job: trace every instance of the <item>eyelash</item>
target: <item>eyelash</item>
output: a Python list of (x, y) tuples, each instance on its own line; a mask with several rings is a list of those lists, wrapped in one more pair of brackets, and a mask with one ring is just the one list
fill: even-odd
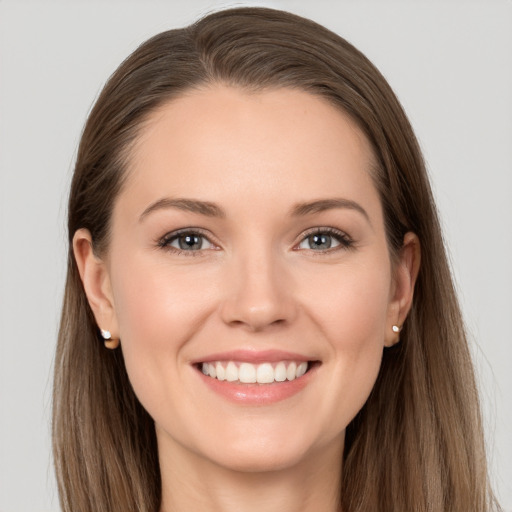
[(296, 247), (312, 236), (317, 235), (326, 235), (335, 239), (339, 244), (339, 246), (322, 250), (316, 251), (312, 249), (308, 249), (309, 252), (318, 254), (315, 255), (324, 255), (327, 253), (332, 253), (341, 250), (345, 250), (354, 248), (354, 240), (344, 232), (331, 227), (317, 227), (304, 233), (299, 243)]
[(181, 236), (188, 235), (193, 236), (197, 236), (207, 241), (214, 246), (216, 246), (210, 239), (204, 231), (198, 228), (185, 228), (180, 230), (168, 233), (158, 240), (157, 245), (159, 248), (170, 251), (174, 254), (194, 257), (204, 255), (205, 250), (184, 250), (173, 247), (170, 244), (176, 240)]
[[(328, 248), (324, 250), (304, 249), (311, 253), (318, 253), (315, 255), (323, 255), (341, 250), (353, 249), (354, 245), (354, 240), (342, 231), (329, 227), (317, 227), (303, 233), (299, 242), (294, 246), (294, 250), (302, 250), (297, 247), (313, 235), (326, 235), (335, 239), (340, 245), (332, 248)], [(211, 250), (213, 249), (185, 250), (170, 246), (172, 242), (176, 241), (179, 237), (184, 235), (197, 236), (207, 241), (215, 247), (217, 247), (210, 239), (204, 231), (198, 228), (184, 228), (184, 229), (169, 233), (165, 235), (157, 241), (157, 246), (162, 249), (167, 250), (177, 255), (191, 256), (194, 257), (204, 255), (206, 250)]]

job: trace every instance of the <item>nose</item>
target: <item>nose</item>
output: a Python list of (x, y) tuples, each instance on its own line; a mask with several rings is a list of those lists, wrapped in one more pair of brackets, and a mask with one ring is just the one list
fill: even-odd
[(226, 294), (221, 307), (221, 315), (224, 322), (232, 326), (238, 326), (254, 332), (262, 331), (272, 326), (288, 324), (293, 321), (297, 313), (297, 305), (294, 300), (293, 283), (285, 264), (269, 250), (249, 254), (232, 261), (226, 277)]

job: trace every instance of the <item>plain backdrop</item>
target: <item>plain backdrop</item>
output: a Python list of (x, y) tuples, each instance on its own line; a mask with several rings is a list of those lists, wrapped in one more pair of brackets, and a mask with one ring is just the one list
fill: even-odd
[[(208, 11), (249, 2), (186, 1), (67, 2), (0, 0), (0, 512), (55, 512), (59, 509), (52, 467), (49, 426), (51, 403), (51, 371), (64, 280), (66, 196), (80, 133), (90, 107), (108, 76), (139, 43), (159, 31), (188, 24)], [(249, 4), (277, 7), (312, 18), (350, 40), (379, 67), (397, 93), (416, 130), (428, 164), (474, 353), (480, 384), (492, 478), (505, 510), (512, 511), (512, 247), (512, 2), (504, 0), (458, 1), (337, 1), (279, 0)]]

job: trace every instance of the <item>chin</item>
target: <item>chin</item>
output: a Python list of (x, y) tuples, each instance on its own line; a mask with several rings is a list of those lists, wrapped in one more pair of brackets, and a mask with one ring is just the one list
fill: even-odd
[(295, 450), (291, 454), (287, 449), (286, 451), (273, 449), (255, 449), (239, 447), (235, 449), (226, 449), (223, 454), (212, 454), (211, 461), (228, 470), (244, 473), (260, 473), (286, 470), (300, 464), (305, 457), (305, 453)]
[[(277, 429), (266, 434), (261, 428), (256, 432), (249, 432), (243, 436), (227, 436), (223, 442), (217, 442), (209, 447), (208, 453), (203, 452), (210, 460), (220, 466), (233, 471), (259, 473), (263, 472), (280, 471), (295, 467), (306, 462), (318, 452), (330, 447), (328, 443), (322, 446), (317, 444), (313, 439), (309, 440), (306, 432), (297, 427), (293, 432), (286, 432), (276, 436)], [(339, 438), (331, 442), (337, 444)], [(341, 445), (343, 440), (341, 436)]]

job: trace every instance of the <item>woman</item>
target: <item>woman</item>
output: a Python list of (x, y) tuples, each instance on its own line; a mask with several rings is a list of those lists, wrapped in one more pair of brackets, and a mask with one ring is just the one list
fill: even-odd
[(130, 56), (109, 80), (90, 115), (81, 140), (70, 196), (68, 274), (56, 363), (54, 406), (54, 452), (63, 510), (78, 511), (278, 510), (353, 511), (492, 510), (496, 505), (488, 485), (479, 407), (473, 372), (428, 181), (415, 136), (393, 92), (373, 65), (346, 41), (310, 21), (274, 9), (242, 8), (212, 14), (188, 28), (158, 34)]

